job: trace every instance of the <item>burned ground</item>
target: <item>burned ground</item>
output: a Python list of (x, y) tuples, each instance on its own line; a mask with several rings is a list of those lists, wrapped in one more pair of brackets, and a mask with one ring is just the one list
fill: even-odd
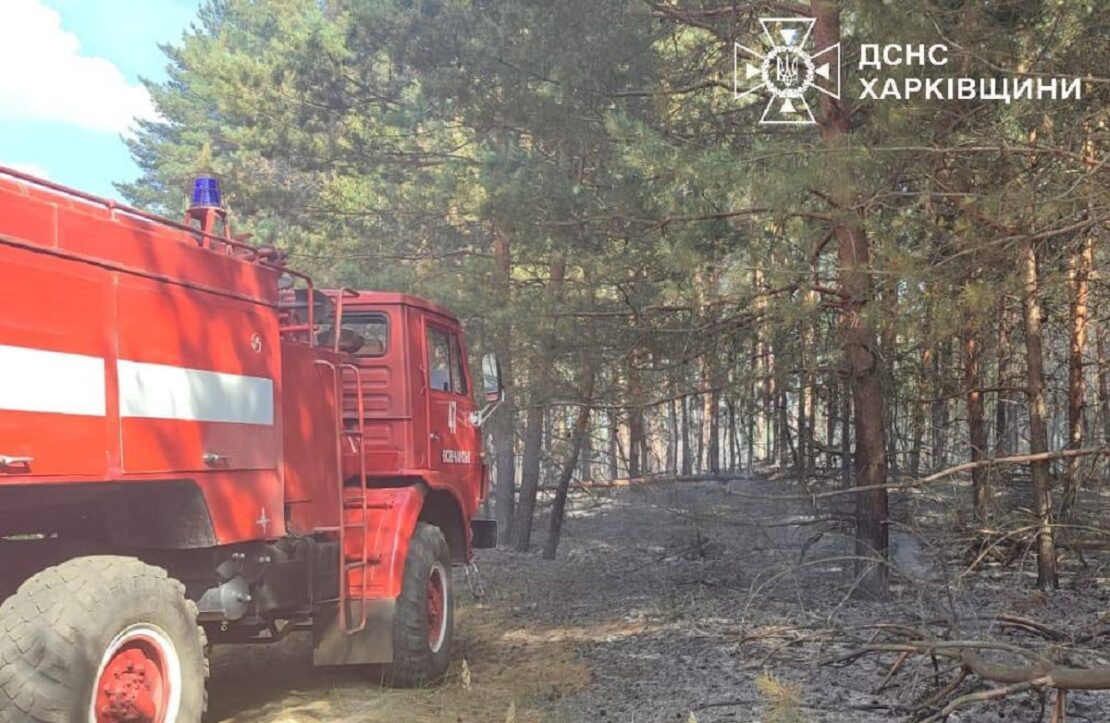
[[(221, 723), (327, 721), (692, 721), (891, 721), (923, 716), (921, 705), (956, 676), (949, 661), (926, 655), (908, 655), (887, 680), (901, 653), (894, 650), (853, 657), (862, 647), (888, 641), (888, 625), (907, 625), (941, 638), (990, 639), (1044, 651), (1073, 665), (1106, 665), (1099, 652), (1110, 591), (1102, 572), (1110, 557), (1077, 531), (1063, 559), (1063, 590), (1049, 595), (1033, 592), (1031, 559), (1024, 536), (996, 537), (986, 547), (965, 541), (966, 530), (941, 500), (959, 499), (969, 493), (959, 484), (907, 494), (897, 501), (892, 547), (896, 576), (891, 600), (877, 604), (852, 600), (852, 547), (828, 508), (814, 508), (805, 501), (768, 499), (797, 492), (799, 487), (781, 480), (751, 479), (578, 492), (575, 497), (559, 559), (545, 562), (537, 554), (485, 553), (480, 559), (485, 595), (477, 600), (460, 574), (460, 619), (456, 661), (446, 685), (431, 690), (397, 691), (375, 685), (380, 670), (313, 670), (307, 638), (295, 637), (275, 646), (217, 649), (213, 657), (212, 719)], [(1019, 691), (1000, 704), (959, 708), (949, 721), (1047, 720), (1050, 699), (1035, 691)], [(1110, 695), (1074, 692), (1068, 698), (1069, 721), (1110, 720)], [(959, 692), (979, 690), (970, 676)]]

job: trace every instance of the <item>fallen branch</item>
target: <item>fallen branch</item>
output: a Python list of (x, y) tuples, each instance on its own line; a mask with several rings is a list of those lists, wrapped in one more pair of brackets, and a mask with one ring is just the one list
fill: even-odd
[[(1057, 691), (1055, 720), (1063, 721), (1062, 701), (1069, 690), (1110, 690), (1110, 666), (1080, 668), (1056, 663), (1046, 656), (1013, 644), (989, 640), (945, 640), (931, 638), (927, 632), (897, 625), (886, 625), (879, 629), (895, 638), (885, 642), (873, 640), (850, 651), (818, 661), (820, 665), (846, 664), (871, 653), (898, 653), (897, 657), (875, 692), (883, 690), (911, 656), (916, 655), (945, 658), (956, 662), (960, 672), (956, 678), (932, 695), (918, 707), (919, 712), (934, 709), (961, 687), (970, 675), (997, 686), (986, 690), (962, 695), (949, 702), (922, 722), (945, 720), (956, 709), (976, 703), (1000, 699), (1019, 691), (1031, 689), (1052, 689)], [(1051, 640), (1067, 640), (1066, 634), (1031, 619), (1013, 615), (999, 615), (996, 619), (1000, 622), (1036, 632)], [(1025, 659), (1025, 663), (1005, 663), (984, 659), (982, 651), (994, 651)], [(915, 636), (906, 640), (907, 634)]]
[(1002, 465), (1013, 465), (1089, 456), (1099, 454), (1110, 454), (1110, 450), (1103, 448), (1087, 448), (1071, 450), (1060, 450), (1051, 452), (991, 458), (950, 467), (922, 478), (915, 478), (910, 482), (889, 484), (867, 485), (818, 493), (808, 496), (808, 498), (819, 499), (882, 489), (892, 490), (913, 489), (965, 472), (980, 468)]
[(926, 719), (921, 723), (931, 723), (943, 721), (957, 709), (966, 705), (1004, 698), (1016, 692), (1037, 687), (1040, 681), (1026, 681), (1006, 686), (993, 688), (975, 693), (966, 694), (952, 701), (940, 711)]
[[(605, 480), (580, 480), (570, 485), (571, 490), (621, 488), (630, 487), (648, 486), (677, 483), (691, 483), (713, 481), (726, 481), (728, 477), (720, 475), (661, 475), (646, 477), (616, 478)], [(540, 491), (553, 491), (557, 490), (557, 485), (545, 485), (540, 487)]]
[(965, 665), (974, 673), (984, 679), (999, 683), (1012, 684), (1034, 680), (1042, 681), (1039, 685), (1050, 688), (1076, 690), (1110, 690), (1110, 667), (1076, 668), (1045, 663), (1022, 666), (1008, 665), (986, 661), (972, 653), (965, 653), (963, 657)]
[(913, 651), (903, 651), (897, 658), (879, 686), (874, 691), (874, 695), (882, 692), (901, 668), (905, 662), (911, 655)]
[(1026, 464), (1030, 463), (1096, 455), (1110, 455), (1110, 448), (1085, 448), (1041, 453), (992, 458), (956, 465), (921, 478), (912, 478), (907, 482), (901, 482), (864, 485), (807, 494), (771, 495), (754, 495), (738, 492), (729, 492), (734, 495), (747, 498), (776, 501), (813, 501), (879, 490), (895, 491), (916, 489), (961, 473), (984, 467)]
[(1060, 631), (1031, 619), (1014, 615), (1006, 614), (999, 614), (995, 618), (1001, 625), (1018, 628), (1038, 634), (1048, 639), (1055, 641), (1063, 641), (1068, 640), (1069, 636)]

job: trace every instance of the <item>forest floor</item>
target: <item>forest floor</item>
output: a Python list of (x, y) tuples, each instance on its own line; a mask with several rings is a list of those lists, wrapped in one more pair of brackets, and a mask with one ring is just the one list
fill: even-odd
[[(771, 499), (800, 489), (784, 480), (745, 479), (576, 492), (557, 561), (494, 550), (480, 554), (485, 593), (477, 599), (461, 575), (455, 662), (446, 684), (430, 690), (398, 691), (377, 685), (380, 670), (315, 670), (310, 663), (310, 640), (300, 635), (270, 647), (216, 648), (210, 690), (210, 720), (226, 723), (376, 722), (613, 721), (621, 723), (735, 721), (774, 723), (868, 722), (912, 719), (920, 705), (955, 676), (945, 661), (912, 655), (886, 680), (899, 654), (890, 652), (832, 662), (879, 638), (885, 624), (929, 625), (957, 619), (962, 639), (990, 639), (1025, 645), (1051, 645), (1054, 654), (1076, 665), (1110, 665), (1097, 650), (1110, 634), (1110, 555), (1077, 533), (1062, 557), (1061, 590), (1048, 596), (1034, 591), (1028, 545), (1019, 536), (998, 538), (984, 557), (961, 537), (968, 531), (946, 500), (968, 498), (960, 482), (903, 494), (894, 501), (892, 598), (880, 603), (851, 600), (851, 545), (829, 508), (816, 511), (804, 501)], [(1026, 690), (982, 707), (961, 707), (948, 721), (1047, 721), (1051, 700)], [(1110, 721), (1110, 694), (1074, 692), (1068, 697), (1068, 721)], [(959, 692), (978, 690), (969, 678)]]

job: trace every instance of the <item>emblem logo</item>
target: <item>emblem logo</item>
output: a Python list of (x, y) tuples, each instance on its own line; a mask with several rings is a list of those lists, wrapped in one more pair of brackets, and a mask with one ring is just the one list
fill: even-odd
[(771, 95), (760, 120), (760, 124), (795, 125), (807, 125), (816, 123), (805, 94), (812, 88), (833, 98), (840, 98), (840, 43), (835, 44), (812, 54), (805, 49), (816, 21), (812, 18), (764, 18), (760, 20), (763, 30), (763, 37), (768, 48), (763, 53), (739, 44), (734, 44), (734, 97), (742, 98), (764, 89)]

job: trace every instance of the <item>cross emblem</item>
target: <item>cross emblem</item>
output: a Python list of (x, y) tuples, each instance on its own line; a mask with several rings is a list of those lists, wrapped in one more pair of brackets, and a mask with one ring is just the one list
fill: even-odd
[(807, 125), (816, 123), (805, 96), (810, 87), (833, 98), (840, 98), (840, 43), (835, 44), (812, 54), (804, 48), (816, 22), (814, 18), (762, 18), (763, 37), (769, 49), (764, 53), (738, 44), (734, 44), (734, 97), (741, 98), (765, 89), (771, 96), (760, 120), (760, 124)]

